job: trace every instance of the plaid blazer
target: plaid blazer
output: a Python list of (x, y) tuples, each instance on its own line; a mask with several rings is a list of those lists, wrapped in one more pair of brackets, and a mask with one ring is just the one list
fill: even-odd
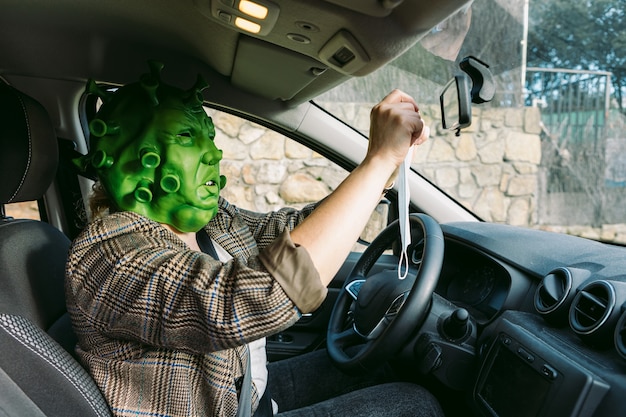
[[(66, 287), (68, 307), (78, 339), (77, 354), (100, 388), (115, 416), (235, 416), (238, 405), (239, 382), (247, 364), (247, 343), (287, 328), (299, 319), (303, 303), (307, 309), (319, 307), (326, 293), (307, 254), (291, 242), (288, 233), (312, 211), (313, 205), (299, 211), (287, 209), (267, 214), (258, 214), (239, 209), (220, 199), (220, 211), (205, 228), (208, 234), (233, 256), (232, 260), (222, 263), (205, 254), (192, 250), (173, 233), (154, 221), (132, 212), (118, 212), (91, 222), (72, 244), (66, 269)], [(280, 260), (293, 251), (298, 253), (290, 262), (292, 270), (281, 271)], [(253, 410), (258, 406), (258, 395), (253, 388)]]

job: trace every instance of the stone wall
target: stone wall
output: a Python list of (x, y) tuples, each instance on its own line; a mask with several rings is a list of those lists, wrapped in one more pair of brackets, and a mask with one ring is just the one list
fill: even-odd
[[(537, 108), (509, 109), (474, 109), (472, 125), (457, 136), (450, 132), (442, 130), (437, 106), (421, 109), (424, 118), (431, 128), (431, 139), (415, 151), (414, 160), (423, 174), (432, 179), (445, 191), (486, 220), (527, 226), (536, 222), (537, 171), (541, 160), (540, 127), (540, 116)], [(229, 200), (243, 207), (263, 211), (285, 206), (298, 206), (323, 198), (348, 174), (319, 155), (296, 143), (261, 127), (228, 115), (214, 112), (213, 117), (218, 132), (217, 141), (224, 151), (222, 170), (229, 180), (223, 193)], [(363, 132), (368, 132), (371, 103), (326, 103), (326, 107)]]
[(224, 152), (221, 171), (227, 178), (227, 184), (221, 195), (240, 207), (263, 212), (289, 206), (299, 208), (310, 202), (318, 201), (327, 195), (347, 176), (347, 172), (320, 155), (292, 140), (255, 124), (224, 113), (210, 112), (216, 127), (216, 143)]
[(416, 152), (414, 160), (424, 175), (431, 179), (445, 191), (486, 221), (524, 226), (537, 224), (536, 212), (539, 184), (538, 180), (539, 166), (541, 162), (540, 114), (537, 108), (528, 107), (515, 109), (473, 109), (472, 124), (469, 128), (463, 130), (459, 136), (441, 129), (441, 125), (434, 119), (430, 124), (435, 127), (435, 133), (422, 149)]

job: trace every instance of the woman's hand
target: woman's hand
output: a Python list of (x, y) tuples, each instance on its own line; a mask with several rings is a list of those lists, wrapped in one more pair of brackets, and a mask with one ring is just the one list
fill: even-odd
[(366, 158), (389, 158), (397, 167), (401, 164), (411, 146), (421, 144), (428, 138), (429, 130), (422, 121), (418, 106), (412, 97), (399, 90), (394, 90), (372, 109), (370, 116), (371, 124), (368, 151)]

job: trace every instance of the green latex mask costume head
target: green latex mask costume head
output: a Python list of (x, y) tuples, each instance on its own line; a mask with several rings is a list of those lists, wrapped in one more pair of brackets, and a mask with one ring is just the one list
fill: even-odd
[(200, 78), (190, 90), (184, 91), (160, 81), (161, 64), (151, 62), (151, 73), (143, 75), (139, 82), (127, 85), (114, 92), (109, 92), (100, 88), (92, 81), (88, 82), (87, 91), (100, 97), (103, 101), (103, 105), (89, 125), (90, 135), (90, 153), (80, 159), (84, 171), (95, 171), (105, 190), (119, 210), (135, 212), (158, 222), (167, 224), (182, 232), (197, 232), (217, 214), (219, 192), (225, 186), (226, 178), (220, 175), (219, 164), (223, 152), (215, 147), (215, 129), (211, 118), (207, 116), (202, 106), (203, 100), (201, 91), (208, 85)]

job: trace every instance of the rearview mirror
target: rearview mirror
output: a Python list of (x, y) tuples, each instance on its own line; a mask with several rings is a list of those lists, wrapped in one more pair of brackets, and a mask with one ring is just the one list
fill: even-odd
[(471, 122), (471, 105), (469, 79), (465, 74), (457, 74), (444, 88), (440, 96), (440, 101), (443, 129), (456, 130), (457, 137), (460, 133), (460, 129), (470, 126)]

